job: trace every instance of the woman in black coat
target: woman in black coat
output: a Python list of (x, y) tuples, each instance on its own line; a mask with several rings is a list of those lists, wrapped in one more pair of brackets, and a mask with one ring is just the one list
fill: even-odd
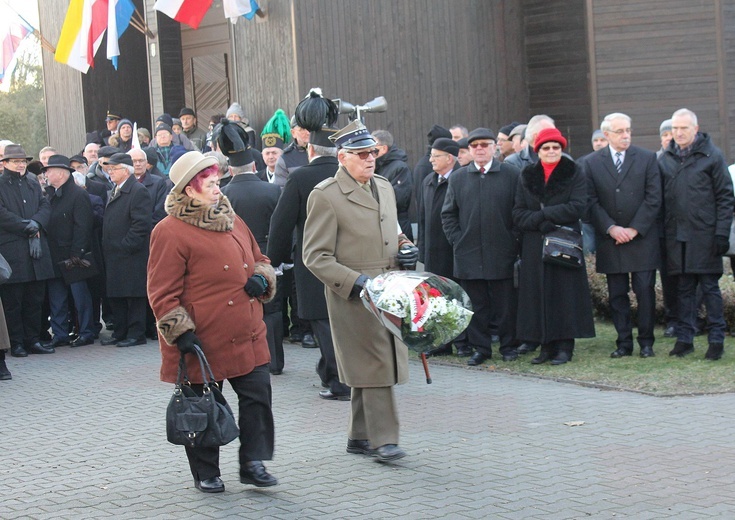
[(562, 225), (580, 231), (579, 221), (588, 202), (584, 174), (571, 159), (561, 156), (567, 141), (556, 128), (542, 130), (537, 137), (534, 150), (539, 154), (539, 161), (524, 168), (520, 176), (513, 212), (513, 220), (522, 235), (517, 338), (522, 341), (542, 343), (541, 354), (531, 362), (537, 364), (550, 360), (553, 365), (563, 364), (572, 359), (575, 338), (595, 336), (590, 293), (585, 268), (571, 268), (542, 262), (543, 235)]

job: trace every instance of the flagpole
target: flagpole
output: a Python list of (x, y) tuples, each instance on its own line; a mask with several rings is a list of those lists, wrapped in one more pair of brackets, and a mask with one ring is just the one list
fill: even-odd
[(54, 46), (47, 40), (43, 37), (39, 30), (37, 29), (31, 24), (10, 5), (8, 3), (6, 0), (3, 0), (3, 4), (16, 14), (26, 25), (32, 29), (32, 34), (38, 39), (40, 43), (42, 48), (53, 54), (54, 54), (56, 50)]
[(131, 24), (135, 18), (135, 22), (139, 24), (141, 28), (143, 33), (147, 35), (149, 39), (154, 39), (155, 37), (154, 33), (150, 29), (147, 24), (144, 18), (136, 6), (133, 13), (133, 17), (131, 17)]

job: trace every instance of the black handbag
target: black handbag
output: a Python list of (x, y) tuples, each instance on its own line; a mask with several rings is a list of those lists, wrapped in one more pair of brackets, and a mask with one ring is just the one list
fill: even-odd
[(192, 447), (217, 447), (225, 445), (239, 436), (239, 429), (233, 413), (221, 392), (203, 352), (199, 347), (195, 345), (204, 383), (202, 396), (197, 395), (191, 387), (186, 372), (186, 366), (183, 352), (181, 356), (175, 389), (167, 408), (166, 417), (167, 438), (170, 443)]
[(544, 262), (571, 268), (581, 268), (584, 264), (584, 257), (582, 243), (582, 234), (571, 228), (563, 226), (559, 226), (556, 230), (546, 234), (543, 240), (543, 251), (542, 256)]

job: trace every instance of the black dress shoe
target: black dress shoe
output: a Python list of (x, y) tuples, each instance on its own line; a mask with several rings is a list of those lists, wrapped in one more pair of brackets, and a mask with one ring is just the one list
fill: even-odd
[[(3, 359), (1, 360), (0, 361), (0, 380), (11, 380), (12, 376), (8, 368), (4, 359)], [(348, 446), (349, 448), (349, 444), (348, 442)]]
[(694, 352), (694, 347), (692, 343), (688, 343), (677, 341), (673, 349), (669, 353), (670, 357), (671, 356), (683, 357), (689, 354)]
[(225, 486), (223, 482), (219, 476), (199, 481), (195, 481), (196, 488), (203, 492), (208, 493), (220, 493), (225, 491)]
[(48, 348), (53, 348), (67, 346), (71, 345), (71, 341), (69, 338), (63, 339), (64, 340), (55, 338), (48, 342), (41, 343), (42, 346)]
[(304, 334), (301, 343), (303, 348), (316, 348), (317, 346), (316, 342), (313, 335), (311, 334)]
[(12, 345), (10, 350), (11, 356), (16, 357), (26, 357), (28, 356), (28, 352), (20, 345)]
[(565, 351), (560, 350), (556, 357), (550, 361), (550, 365), (559, 365), (564, 364), (572, 360), (572, 355)]
[(330, 400), (349, 401), (351, 397), (350, 393), (342, 394), (337, 394), (333, 393), (330, 389), (326, 389), (319, 392), (319, 397), (326, 400)]
[(348, 439), (347, 445), (346, 452), (352, 454), (358, 454), (372, 456), (376, 455), (376, 450), (371, 447), (368, 440), (358, 440)]
[(283, 371), (281, 370), (283, 369), (270, 369), (270, 374), (273, 375), (281, 375)]
[(71, 347), (79, 347), (84, 346), (91, 345), (95, 342), (94, 338), (90, 337), (86, 338), (82, 337), (80, 337), (71, 343)]
[(710, 343), (707, 351), (705, 355), (705, 359), (710, 360), (720, 360), (723, 354), (724, 347), (723, 343)]
[(620, 348), (620, 347), (610, 354), (611, 359), (612, 358), (620, 358), (628, 356), (632, 356), (632, 349)]
[(35, 342), (26, 349), (29, 354), (51, 354), (55, 353), (55, 349), (51, 347), (42, 346), (39, 342)]
[(655, 354), (652, 346), (642, 346), (640, 350), (640, 357), (643, 358), (655, 357)]
[(503, 361), (508, 362), (517, 360), (519, 356), (517, 351), (516, 350), (512, 350), (502, 354), (502, 359)]
[(448, 345), (443, 345), (436, 348), (430, 349), (424, 352), (424, 353), (427, 358), (435, 356), (443, 356), (452, 355), (452, 348), (451, 344), (446, 344)]
[(123, 340), (117, 343), (117, 347), (128, 347), (140, 345), (143, 345), (147, 343), (146, 337), (141, 337), (139, 338), (131, 338)]
[(663, 335), (667, 338), (671, 338), (676, 337), (676, 327), (674, 326), (668, 326), (665, 330)]
[(260, 487), (268, 487), (277, 485), (278, 481), (275, 477), (269, 474), (261, 461), (250, 461), (241, 466), (240, 473), (240, 481), (244, 484), (251, 484)]
[(472, 347), (468, 346), (460, 346), (458, 347), (457, 348), (457, 356), (460, 357), (469, 357), (473, 354), (473, 350)]
[(377, 448), (376, 453), (377, 458), (378, 462), (387, 462), (397, 460), (402, 458), (406, 456), (405, 451), (401, 449), (401, 448), (394, 444), (386, 444)]
[(299, 343), (303, 340), (303, 335), (299, 333), (292, 333), (291, 335), (290, 333), (289, 341), (292, 343)]
[(473, 354), (468, 361), (468, 366), (476, 366), (481, 365), (485, 361), (491, 357), (484, 354), (478, 351)]
[(537, 350), (539, 346), (538, 344), (527, 343), (523, 342), (516, 350), (519, 355), (522, 355), (533, 352)]
[(123, 339), (115, 338), (114, 336), (104, 340), (100, 340), (100, 344), (104, 346), (115, 345), (121, 342), (122, 340)]

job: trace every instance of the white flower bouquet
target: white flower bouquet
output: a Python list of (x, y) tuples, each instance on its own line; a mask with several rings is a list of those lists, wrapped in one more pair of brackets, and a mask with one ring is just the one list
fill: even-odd
[(470, 299), (461, 287), (452, 280), (427, 272), (405, 271), (392, 271), (377, 276), (369, 281), (361, 293), (362, 302), (381, 322), (387, 329), (412, 349), (419, 352), (448, 343), (454, 339), (467, 328), (473, 313)]

